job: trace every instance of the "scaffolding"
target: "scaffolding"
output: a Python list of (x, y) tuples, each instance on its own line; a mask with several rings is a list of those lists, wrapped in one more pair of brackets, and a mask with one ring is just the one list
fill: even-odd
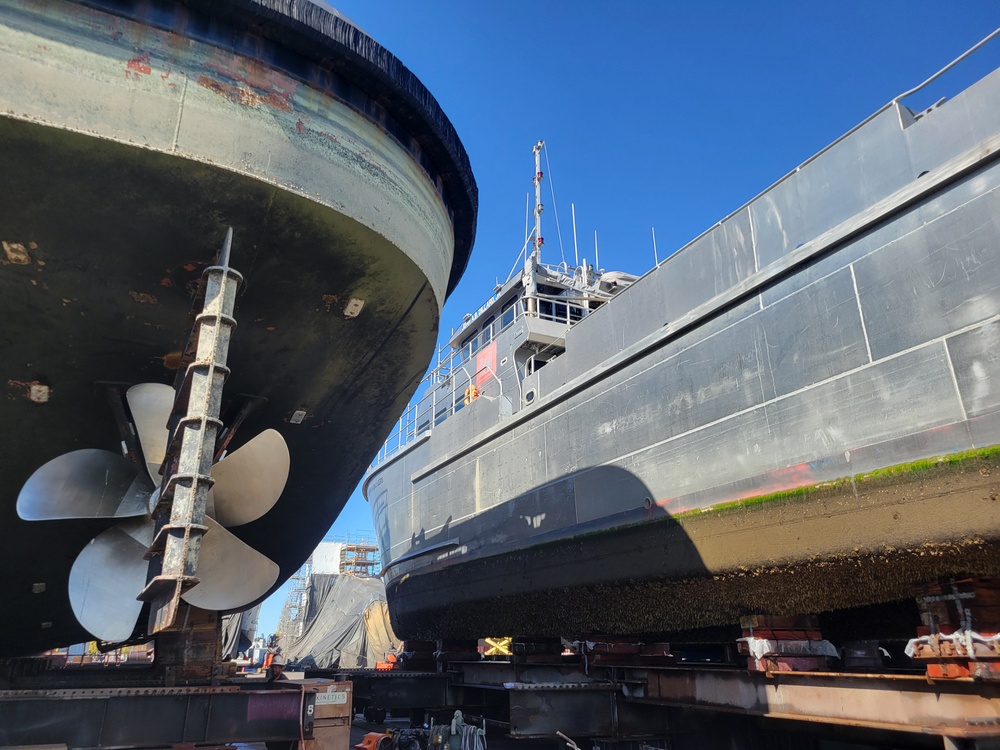
[(303, 565), (290, 580), (290, 584), (279, 620), (277, 630), (278, 634), (284, 637), (298, 638), (302, 635), (308, 608), (310, 581), (312, 574), (312, 556)]
[(361, 537), (359, 541), (349, 542), (343, 542), (340, 556), (341, 562), (339, 571), (343, 574), (369, 578), (377, 576), (380, 569), (380, 561), (379, 550), (375, 542), (369, 542)]

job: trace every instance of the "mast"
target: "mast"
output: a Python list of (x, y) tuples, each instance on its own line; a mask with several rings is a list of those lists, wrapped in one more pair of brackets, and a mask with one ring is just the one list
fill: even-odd
[(541, 184), (543, 177), (540, 164), (540, 154), (545, 142), (540, 139), (533, 148), (533, 152), (535, 160), (535, 174), (533, 180), (535, 191), (535, 208), (534, 212), (535, 220), (534, 238), (532, 252), (526, 256), (523, 281), (527, 306), (527, 314), (532, 315), (537, 314), (537, 291), (536, 274), (537, 268), (541, 261), (540, 253), (544, 240), (541, 234), (541, 216), (544, 209), (541, 199)]
[(574, 251), (574, 257), (575, 267), (579, 267), (579, 257), (577, 241), (577, 231), (575, 215), (575, 204), (571, 204), (571, 208), (573, 229)]

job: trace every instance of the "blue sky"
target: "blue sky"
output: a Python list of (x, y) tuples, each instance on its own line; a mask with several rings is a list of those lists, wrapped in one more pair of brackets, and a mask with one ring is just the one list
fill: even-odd
[[(574, 260), (569, 205), (575, 203), (581, 256), (593, 259), (594, 230), (599, 233), (601, 267), (643, 274), (654, 264), (650, 227), (654, 227), (661, 261), (902, 92), (915, 87), (1000, 25), (998, 0), (841, 0), (837, 2), (620, 0), (614, 3), (591, 0), (508, 0), (493, 4), (456, 0), (344, 0), (335, 6), (409, 67), (439, 101), (467, 149), (481, 193), (477, 238), (468, 271), (445, 307), (441, 325), (444, 336), (489, 295), (497, 279), (505, 280), (524, 242), (525, 196), (532, 188), (532, 147), (539, 138), (547, 142), (550, 169), (546, 169), (543, 260)], [(918, 110), (957, 92), (1000, 65), (999, 38), (929, 88), (904, 102)], [(372, 528), (368, 506), (357, 491), (330, 532), (331, 536), (363, 533)], [(273, 632), (284, 596), (279, 592), (262, 609), (261, 631)], [(549, 185), (553, 185), (564, 245), (561, 255)]]

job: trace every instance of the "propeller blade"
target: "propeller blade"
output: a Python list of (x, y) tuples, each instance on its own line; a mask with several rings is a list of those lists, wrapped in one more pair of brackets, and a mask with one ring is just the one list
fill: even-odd
[(159, 486), (161, 477), (160, 468), (166, 453), (169, 434), (167, 423), (173, 408), (175, 397), (175, 390), (167, 385), (155, 383), (142, 383), (131, 387), (125, 395), (137, 430), (140, 443), (150, 477), (155, 485)]
[(244, 543), (218, 523), (206, 516), (204, 521), (208, 528), (202, 539), (196, 574), (200, 582), (181, 597), (191, 605), (204, 609), (224, 611), (241, 607), (263, 596), (277, 580), (280, 568), (273, 561)]
[(22, 487), (17, 499), (17, 513), (22, 519), (32, 521), (42, 520), (132, 517), (144, 515), (151, 489), (129, 461), (117, 453), (96, 449), (83, 449), (61, 455), (47, 462), (34, 472)]
[(101, 533), (90, 542), (77, 557), (71, 569), (69, 579), (69, 596), (72, 610), (82, 626), (98, 639), (113, 642), (125, 640), (133, 633), (144, 603), (135, 599), (146, 585), (148, 564), (143, 558), (152, 539), (154, 525), (147, 518), (123, 522)]
[(243, 525), (261, 517), (273, 507), (283, 491), (289, 473), (290, 455), (284, 439), (276, 430), (270, 429), (262, 432), (237, 450), (213, 466), (211, 472), (215, 483), (212, 491), (215, 520), (227, 527)]

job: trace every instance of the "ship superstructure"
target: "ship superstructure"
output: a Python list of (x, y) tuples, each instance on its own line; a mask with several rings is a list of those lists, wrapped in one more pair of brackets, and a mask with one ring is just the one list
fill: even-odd
[(407, 408), (376, 459), (375, 467), (415, 440), (428, 435), (432, 426), (437, 426), (481, 397), (498, 408), (498, 414), (510, 415), (533, 402), (536, 395), (524, 386), (536, 372), (565, 351), (567, 330), (614, 297), (638, 278), (622, 271), (599, 271), (585, 259), (576, 265), (544, 263), (542, 259), (543, 244), (541, 186), (544, 176), (540, 161), (545, 142), (539, 141), (533, 148), (535, 171), (532, 180), (535, 192), (534, 225), (526, 238), (515, 269), (506, 281), (497, 285), (492, 296), (474, 313), (467, 314), (446, 345), (438, 350), (436, 364), (424, 378), (417, 397)]

